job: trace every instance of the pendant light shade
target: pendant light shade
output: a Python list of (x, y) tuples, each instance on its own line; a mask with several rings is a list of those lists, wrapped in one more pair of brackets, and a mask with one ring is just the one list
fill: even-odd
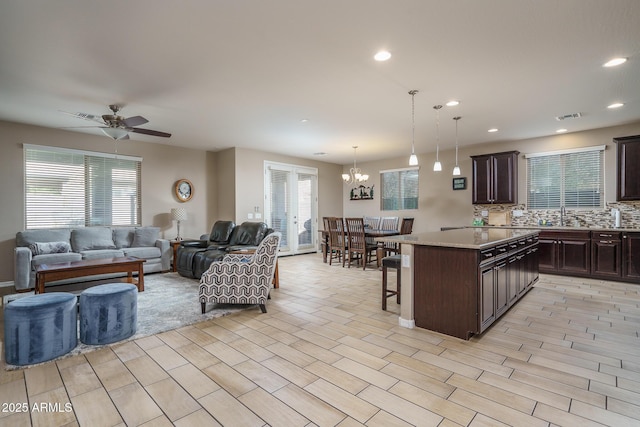
[(436, 145), (437, 143), (436, 150), (436, 160), (433, 167), (433, 170), (437, 172), (442, 170), (442, 166), (440, 161), (439, 160), (439, 111), (442, 107), (442, 105), (436, 105), (433, 107), (436, 111)]
[(409, 160), (409, 165), (414, 166), (418, 165), (418, 159), (415, 153), (415, 117), (414, 98), (416, 93), (418, 93), (418, 90), (412, 90), (408, 92), (412, 98), (412, 145), (411, 154)]
[(456, 126), (456, 131), (455, 152), (455, 162), (456, 160), (455, 166), (453, 170), (453, 174), (454, 176), (458, 176), (462, 173), (458, 164), (458, 121), (462, 118), (459, 116), (457, 116), (453, 118), (455, 120)]

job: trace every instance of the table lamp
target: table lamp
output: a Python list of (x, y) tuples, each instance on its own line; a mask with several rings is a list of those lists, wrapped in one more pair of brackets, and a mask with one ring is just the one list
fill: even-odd
[(171, 212), (172, 219), (177, 221), (177, 236), (175, 240), (180, 241), (183, 239), (180, 235), (180, 222), (186, 220), (187, 218), (187, 213), (185, 209), (183, 208), (173, 208), (172, 207)]

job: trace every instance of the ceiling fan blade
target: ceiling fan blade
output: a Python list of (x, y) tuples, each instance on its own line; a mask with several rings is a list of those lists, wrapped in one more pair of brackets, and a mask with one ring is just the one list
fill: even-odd
[(133, 127), (148, 123), (147, 119), (141, 116), (135, 116), (124, 119), (122, 122), (127, 127)]
[(74, 117), (79, 118), (84, 120), (93, 121), (101, 124), (104, 125), (105, 123), (102, 119), (102, 117), (91, 114), (79, 112), (76, 113), (68, 112), (60, 110), (62, 113), (74, 116)]
[(137, 133), (161, 137), (170, 137), (171, 135), (172, 134), (168, 133), (147, 129), (141, 128), (132, 128), (131, 131)]

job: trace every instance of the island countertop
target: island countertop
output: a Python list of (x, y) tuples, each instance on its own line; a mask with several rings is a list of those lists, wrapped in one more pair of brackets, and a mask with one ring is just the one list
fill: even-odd
[(540, 229), (511, 229), (484, 227), (468, 228), (443, 231), (427, 232), (405, 235), (379, 237), (374, 240), (381, 242), (396, 243), (426, 246), (435, 246), (459, 248), (474, 249), (481, 249), (503, 243), (529, 236), (535, 235), (539, 233)]

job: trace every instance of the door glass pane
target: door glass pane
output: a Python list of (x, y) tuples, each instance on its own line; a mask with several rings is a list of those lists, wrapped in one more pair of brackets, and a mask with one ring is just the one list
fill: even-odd
[(298, 174), (297, 198), (298, 202), (297, 219), (297, 226), (298, 246), (308, 246), (313, 243), (312, 228), (313, 220), (312, 216), (313, 184), (313, 180), (314, 176), (306, 174)]
[(271, 191), (269, 192), (270, 202), (270, 210), (271, 226), (274, 230), (282, 233), (281, 243), (280, 244), (281, 250), (285, 250), (285, 248), (289, 248), (288, 235), (289, 213), (289, 194), (288, 183), (290, 172), (286, 171), (270, 169), (270, 181)]

